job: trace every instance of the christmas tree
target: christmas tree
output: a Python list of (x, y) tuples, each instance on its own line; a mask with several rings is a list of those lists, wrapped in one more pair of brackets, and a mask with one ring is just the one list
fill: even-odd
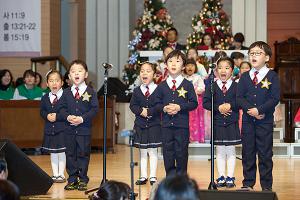
[(224, 49), (222, 50), (228, 49), (232, 40), (232, 36), (231, 29), (228, 17), (222, 8), (223, 6), (220, 0), (203, 0), (203, 4), (202, 8), (199, 13), (192, 18), (192, 23), (193, 33), (188, 36), (187, 43), (187, 48), (195, 47), (199, 46), (202, 42), (202, 38), (205, 33), (209, 33), (213, 38), (215, 42), (214, 48), (219, 49)]
[(133, 39), (129, 43), (128, 47), (130, 52), (128, 63), (125, 67), (123, 76), (123, 80), (128, 84), (132, 84), (137, 76), (137, 67), (141, 60), (138, 51), (147, 50), (162, 50), (162, 47), (166, 46), (167, 41), (165, 37), (167, 30), (173, 26), (170, 15), (169, 15), (165, 6), (165, 0), (144, 0), (144, 12), (142, 16), (137, 20), (136, 28), (133, 32)]

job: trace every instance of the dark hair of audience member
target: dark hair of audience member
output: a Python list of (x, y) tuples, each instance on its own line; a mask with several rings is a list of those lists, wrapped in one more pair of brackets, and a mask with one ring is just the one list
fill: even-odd
[[(35, 73), (35, 77), (39, 76), (37, 77), (39, 77), (39, 82), (35, 84), (39, 87), (41, 87), (42, 79), (42, 77), (40, 73), (36, 72)], [(37, 81), (37, 78), (36, 79)]]
[(16, 88), (21, 85), (24, 84), (24, 80), (23, 77), (18, 77), (20, 78), (17, 78), (15, 82), (15, 86)]
[(125, 200), (129, 199), (130, 189), (130, 187), (125, 183), (111, 180), (106, 182), (99, 188), (99, 190), (95, 193), (94, 193), (91, 199), (94, 200)]
[(170, 176), (165, 178), (159, 185), (157, 191), (155, 195), (154, 200), (199, 200), (199, 193), (200, 193), (196, 182), (192, 179), (185, 175), (178, 175), (176, 176)]
[(7, 180), (0, 180), (0, 200), (18, 200), (20, 199), (19, 194), (18, 188), (11, 182)]
[[(0, 89), (2, 90), (6, 90), (11, 84), (12, 86), (13, 81), (13, 77), (11, 71), (7, 69), (4, 69), (0, 71)], [(11, 78), (10, 83), (7, 85), (3, 85), (2, 83), (2, 79), (8, 72)]]

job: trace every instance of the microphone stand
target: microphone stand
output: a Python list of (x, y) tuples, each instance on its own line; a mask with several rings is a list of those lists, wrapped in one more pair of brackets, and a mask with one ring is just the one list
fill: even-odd
[(130, 166), (131, 182), (131, 186), (129, 199), (131, 200), (135, 200), (135, 198), (137, 195), (138, 194), (134, 193), (134, 167), (138, 165), (136, 161), (135, 163), (133, 160), (133, 146), (134, 133), (135, 133), (133, 130), (129, 136), (130, 153)]
[(94, 191), (98, 190), (101, 185), (103, 184), (107, 181), (106, 176), (106, 161), (107, 143), (107, 107), (107, 94), (108, 76), (108, 71), (110, 68), (105, 65), (104, 68), (105, 68), (104, 77), (104, 116), (103, 133), (104, 134), (103, 141), (103, 178), (99, 187), (97, 188), (95, 188), (85, 191), (85, 194), (87, 194)]
[(213, 64), (209, 67), (211, 68), (211, 72), (209, 76), (210, 81), (211, 99), (211, 178), (210, 183), (208, 187), (209, 190), (217, 190), (217, 187), (215, 182), (214, 181), (214, 90), (214, 72), (215, 64)]

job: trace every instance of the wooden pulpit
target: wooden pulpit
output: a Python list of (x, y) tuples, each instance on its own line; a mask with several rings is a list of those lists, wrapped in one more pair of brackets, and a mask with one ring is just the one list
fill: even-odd
[(285, 103), (285, 134), (284, 141), (289, 143), (291, 142), (295, 142), (294, 129), (295, 129), (294, 124), (294, 118), (298, 109), (300, 105), (300, 41), (295, 38), (289, 38), (288, 40), (281, 42), (276, 41), (274, 45), (275, 47), (275, 71), (278, 73), (280, 81), (281, 98), (281, 102)]

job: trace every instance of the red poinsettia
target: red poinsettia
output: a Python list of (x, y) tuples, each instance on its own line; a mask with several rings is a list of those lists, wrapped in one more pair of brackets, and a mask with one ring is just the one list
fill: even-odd
[(157, 18), (161, 20), (165, 20), (166, 19), (167, 11), (165, 8), (161, 8), (163, 9), (158, 10), (156, 14)]

